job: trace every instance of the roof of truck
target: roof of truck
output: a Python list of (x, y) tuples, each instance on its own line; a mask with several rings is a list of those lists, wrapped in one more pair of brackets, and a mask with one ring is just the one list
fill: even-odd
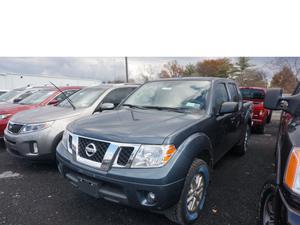
[[(163, 78), (156, 80), (154, 80), (154, 82), (157, 81), (175, 81), (179, 80), (177, 81), (184, 80), (195, 80), (212, 81), (220, 80), (227, 81), (234, 82), (234, 81), (228, 78), (216, 77), (180, 77), (176, 78)], [(152, 82), (151, 80), (150, 82)]]

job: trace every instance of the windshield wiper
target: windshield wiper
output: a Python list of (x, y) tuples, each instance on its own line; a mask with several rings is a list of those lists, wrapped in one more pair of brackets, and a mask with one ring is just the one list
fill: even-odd
[(122, 104), (122, 106), (128, 106), (130, 108), (145, 109), (147, 109), (145, 107), (136, 105), (128, 104)]
[(144, 106), (144, 108), (151, 109), (164, 110), (178, 112), (182, 113), (187, 112), (185, 111), (189, 108), (179, 107), (174, 107), (176, 108), (172, 107), (168, 107), (156, 106)]
[(53, 83), (50, 81), (49, 81), (57, 90), (61, 92), (70, 104), (72, 106), (73, 110), (76, 110), (76, 108), (72, 102), (66, 94), (59, 88)]

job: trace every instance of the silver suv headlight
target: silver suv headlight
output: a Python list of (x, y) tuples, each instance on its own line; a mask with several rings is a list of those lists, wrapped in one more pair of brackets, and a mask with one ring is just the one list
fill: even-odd
[(45, 129), (51, 126), (54, 122), (55, 121), (51, 121), (49, 122), (41, 123), (31, 124), (27, 124), (22, 127), (20, 131), (21, 135), (22, 134), (38, 131)]
[(175, 153), (177, 148), (173, 145), (142, 145), (136, 154), (131, 165), (132, 168), (152, 168), (164, 166), (171, 158)]

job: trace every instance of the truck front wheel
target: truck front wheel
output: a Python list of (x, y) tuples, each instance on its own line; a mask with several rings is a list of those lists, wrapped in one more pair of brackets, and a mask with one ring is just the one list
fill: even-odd
[(209, 170), (206, 162), (200, 159), (195, 159), (192, 164), (187, 175), (183, 189), (179, 201), (176, 205), (169, 209), (165, 211), (166, 217), (170, 219), (170, 220), (179, 224), (184, 225), (190, 224), (196, 221), (199, 217), (199, 215), (204, 206), (207, 189), (209, 181)]

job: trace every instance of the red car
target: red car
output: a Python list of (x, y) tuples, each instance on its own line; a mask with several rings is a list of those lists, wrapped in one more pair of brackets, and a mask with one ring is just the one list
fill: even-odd
[(0, 138), (2, 138), (4, 134), (4, 131), (11, 116), (21, 111), (22, 111), (48, 105), (56, 105), (65, 99), (65, 95), (69, 96), (81, 89), (83, 87), (75, 86), (69, 86), (65, 87), (60, 87), (60, 90), (64, 92), (62, 94), (60, 91), (53, 87), (46, 87), (34, 93), (28, 97), (16, 104), (6, 103), (8, 104), (1, 104), (0, 107)]
[(258, 132), (259, 133), (264, 133), (266, 123), (270, 123), (272, 115), (272, 111), (264, 107), (264, 100), (266, 92), (266, 88), (256, 87), (240, 87), (240, 89), (243, 99), (245, 102), (249, 101), (253, 102), (252, 112), (253, 110), (252, 119), (252, 128), (253, 130)]

